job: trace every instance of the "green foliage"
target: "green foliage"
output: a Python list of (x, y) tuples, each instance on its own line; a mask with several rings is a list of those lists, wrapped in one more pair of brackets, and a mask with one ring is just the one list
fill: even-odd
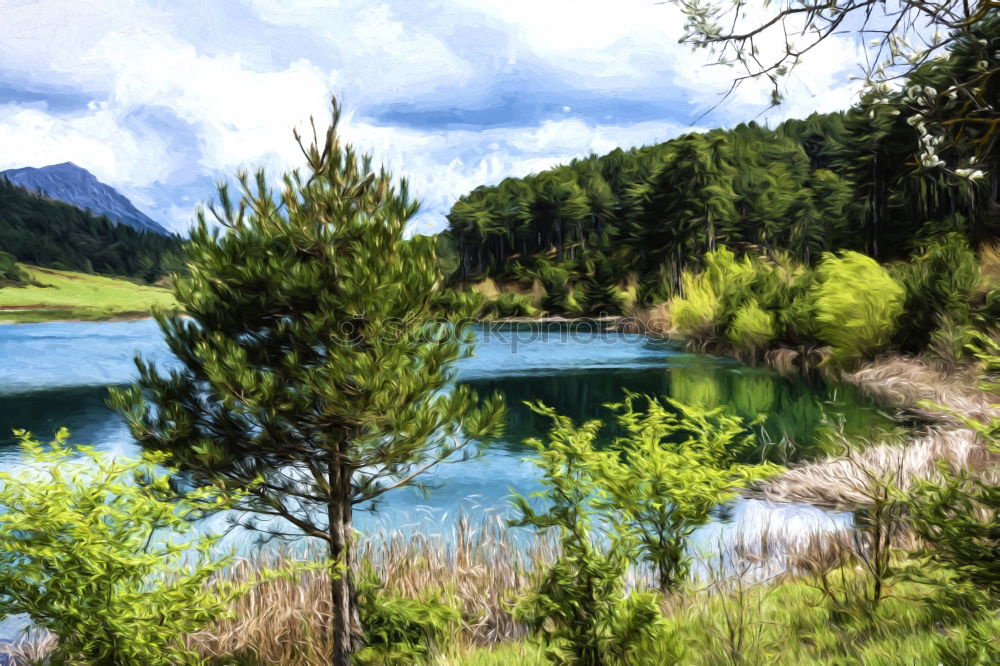
[(722, 302), (709, 280), (705, 279), (702, 274), (695, 275), (685, 271), (681, 280), (681, 291), (683, 295), (672, 299), (670, 307), (670, 319), (673, 326), (684, 335), (697, 339), (714, 338), (722, 315)]
[(595, 527), (593, 512), (597, 507), (595, 495), (601, 489), (595, 473), (604, 456), (594, 448), (600, 421), (590, 421), (577, 428), (569, 419), (539, 404), (531, 404), (532, 410), (553, 420), (547, 443), (536, 439), (526, 441), (539, 453), (534, 460), (543, 473), (542, 483), (547, 489), (539, 494), (546, 502), (545, 511), (537, 511), (525, 497), (515, 494), (514, 503), (521, 516), (511, 524), (556, 531), (561, 548), (559, 557), (544, 574), (537, 588), (518, 602), (514, 612), (516, 618), (528, 624), (547, 646), (546, 654), (552, 663), (588, 666), (647, 663), (671, 663), (666, 659), (656, 660), (654, 649), (663, 636), (661, 615), (655, 595), (638, 591), (626, 592), (624, 577), (629, 567), (630, 537), (602, 531)]
[(153, 283), (171, 272), (183, 270), (182, 242), (179, 237), (139, 231), (122, 224), (116, 225), (105, 218), (99, 218), (71, 205), (39, 196), (10, 183), (6, 178), (0, 178), (0, 250), (11, 254), (23, 263), (51, 268), (109, 275), (127, 276)]
[[(949, 666), (991, 666), (995, 664), (1000, 625), (1000, 619), (988, 608), (966, 608), (950, 609), (933, 597), (934, 590), (920, 583), (897, 582), (879, 607), (876, 615), (866, 622), (835, 623), (828, 604), (809, 578), (785, 577), (761, 585), (748, 580), (733, 580), (715, 587), (710, 593), (692, 595), (668, 608), (665, 618), (671, 642), (685, 646), (678, 660), (663, 659), (662, 664), (680, 663), (689, 666), (810, 666), (931, 664)], [(446, 663), (456, 666), (542, 666), (547, 660), (529, 643), (509, 643), (477, 650)], [(847, 576), (860, 575), (852, 566), (843, 573)], [(741, 637), (738, 630), (741, 624), (745, 629)]]
[(633, 304), (635, 299), (628, 289), (621, 286), (617, 273), (611, 261), (604, 255), (585, 261), (585, 271), (581, 277), (582, 287), (582, 294), (580, 300), (588, 314), (596, 316), (614, 315), (626, 313)]
[(737, 310), (727, 333), (730, 340), (737, 348), (748, 353), (751, 357), (755, 357), (759, 351), (767, 348), (776, 336), (774, 317), (771, 313), (762, 309), (756, 300), (751, 300)]
[(660, 590), (665, 593), (674, 590), (687, 579), (690, 564), (689, 539), (695, 529), (707, 523), (712, 509), (736, 499), (737, 491), (753, 481), (773, 475), (782, 469), (770, 464), (751, 465), (738, 462), (742, 456), (756, 448), (756, 437), (748, 431), (742, 419), (723, 413), (723, 408), (707, 410), (669, 400), (669, 408), (655, 398), (643, 398), (647, 406), (641, 411), (636, 409), (637, 396), (629, 394), (623, 403), (610, 406), (619, 411), (618, 422), (626, 435), (616, 439), (611, 453), (600, 458), (600, 464), (595, 470), (597, 489), (601, 497), (594, 505), (614, 524), (624, 543), (632, 543), (640, 558), (652, 566)]
[(926, 348), (936, 330), (947, 327), (958, 328), (969, 325), (969, 302), (982, 279), (977, 258), (962, 235), (951, 233), (933, 240), (907, 263), (899, 265), (894, 275), (905, 291), (904, 311), (900, 319), (896, 342), (902, 350), (913, 352)]
[(576, 287), (571, 282), (571, 273), (568, 268), (546, 261), (539, 261), (537, 269), (537, 274), (547, 295), (542, 302), (542, 307), (548, 311), (565, 313), (571, 316), (582, 314), (584, 310), (579, 300), (582, 287)]
[(229, 505), (224, 495), (213, 488), (198, 489), (185, 498), (176, 498), (165, 476), (157, 471), (167, 456), (148, 454), (140, 462), (98, 454), (92, 448), (67, 446), (68, 432), (62, 429), (47, 449), (23, 432), (16, 432), (29, 465), (23, 472), (0, 473), (0, 616), (25, 613), (35, 627), (48, 630), (58, 637), (58, 648), (47, 663), (58, 664), (81, 663), (112, 666), (169, 665), (198, 662), (196, 656), (180, 646), (179, 637), (204, 628), (227, 615), (229, 602), (247, 587), (211, 582), (216, 573), (231, 561), (231, 556), (212, 559), (217, 537), (203, 537), (180, 541), (176, 538), (195, 531), (188, 518)]
[(513, 292), (507, 292), (492, 300), (487, 302), (482, 309), (482, 316), (487, 318), (496, 317), (531, 317), (539, 314), (540, 310), (533, 305), (529, 296)]
[(438, 653), (460, 626), (462, 618), (458, 609), (439, 598), (431, 597), (416, 600), (388, 592), (376, 573), (367, 569), (358, 581), (357, 590), (360, 614), (366, 630), (366, 646), (354, 656), (353, 662), (361, 666), (408, 666), (427, 663), (429, 658)]
[(947, 631), (944, 636), (937, 637), (934, 642), (935, 658), (944, 666), (964, 666), (972, 664), (983, 665), (1000, 663), (1000, 617), (994, 617), (985, 621), (971, 622), (966, 626), (958, 626)]
[[(420, 474), (442, 461), (475, 454), (475, 445), (500, 430), (503, 410), (497, 398), (480, 402), (465, 386), (446, 391), (454, 376), (453, 362), (471, 351), (467, 312), (444, 312), (444, 281), (432, 241), (405, 241), (404, 230), (418, 206), (409, 199), (405, 181), (396, 183), (386, 171), (373, 172), (371, 160), (341, 142), (337, 128), (339, 114), (335, 106), (332, 125), (313, 145), (301, 145), (309, 169), (285, 174), (281, 193), (272, 191), (265, 173), (240, 174), (240, 200), (234, 203), (226, 186), (220, 187), (217, 214), (222, 229), (213, 229), (201, 215), (189, 242), (190, 274), (177, 279), (174, 294), (187, 316), (159, 314), (157, 320), (181, 367), (162, 375), (153, 364), (138, 359), (140, 378), (130, 389), (113, 391), (111, 401), (144, 449), (162, 452), (193, 487), (253, 488), (237, 507), (246, 511), (245, 526), (273, 536), (306, 535), (320, 540), (349, 572), (353, 556), (353, 507), (369, 505), (394, 488), (421, 483)], [(334, 664), (343, 665), (360, 645), (361, 626), (347, 580), (332, 582)]]
[(993, 336), (998, 332), (994, 330), (992, 335), (979, 331), (975, 331), (972, 336), (972, 340), (967, 344), (966, 351), (977, 359), (982, 368), (984, 376), (980, 384), (981, 389), (995, 393), (1000, 393), (1000, 339)]
[(0, 288), (12, 286), (23, 286), (30, 281), (29, 277), (17, 264), (14, 256), (6, 252), (0, 251)]
[[(955, 577), (949, 584), (949, 590), (956, 597), (977, 598), (977, 593), (984, 593), (994, 605), (1000, 603), (1000, 488), (987, 476), (995, 471), (995, 464), (986, 473), (985, 479), (970, 471), (945, 472), (945, 480), (939, 483), (928, 481), (920, 482), (911, 493), (911, 499), (908, 505), (914, 532), (930, 545), (919, 554), (926, 564), (951, 572)], [(995, 435), (1000, 432), (1000, 425), (994, 424), (991, 451), (994, 455), (1000, 452)]]
[(787, 286), (781, 306), (775, 310), (777, 329), (787, 341), (799, 343), (815, 340), (817, 331), (812, 296), (812, 288), (817, 279), (815, 271), (800, 266), (799, 270), (789, 269), (786, 274)]
[[(988, 98), (995, 89), (998, 55), (995, 18), (968, 28), (977, 38), (952, 42), (948, 59), (928, 61), (911, 71), (908, 82), (897, 90), (867, 96), (845, 113), (819, 114), (784, 122), (772, 129), (752, 123), (679, 137), (663, 143), (593, 155), (523, 178), (509, 178), (494, 186), (479, 187), (457, 200), (449, 214), (449, 240), (459, 257), (458, 278), (484, 274), (498, 278), (517, 269), (553, 261), (567, 270), (570, 284), (595, 278), (600, 284), (589, 284), (583, 311), (600, 311), (600, 289), (616, 286), (624, 274), (636, 274), (643, 305), (675, 296), (682, 285), (681, 272), (702, 269), (705, 254), (721, 247), (773, 257), (784, 250), (799, 264), (812, 267), (823, 253), (850, 249), (883, 261), (907, 258), (914, 246), (941, 232), (955, 231), (975, 244), (995, 237), (1000, 227), (1000, 214), (993, 202), (999, 175), (995, 108), (985, 103), (970, 114), (955, 86), (961, 81), (972, 94)], [(913, 159), (914, 147), (932, 136), (921, 133), (933, 124), (948, 147), (937, 147), (948, 167), (929, 166)], [(616, 269), (600, 277), (587, 266), (607, 260)], [(562, 294), (544, 307), (560, 313)]]
[(440, 293), (434, 304), (435, 310), (446, 317), (451, 316), (479, 317), (488, 304), (487, 300), (482, 294), (470, 289), (447, 289)]
[(780, 256), (774, 262), (747, 255), (738, 259), (730, 249), (724, 247), (705, 255), (705, 270), (696, 274), (686, 271), (681, 275), (682, 295), (670, 301), (671, 320), (679, 332), (694, 339), (717, 343), (725, 341), (751, 360), (777, 340), (793, 338), (800, 334), (800, 319), (808, 319), (808, 311), (803, 311), (808, 282), (802, 278), (810, 273), (786, 256)]
[[(553, 662), (580, 664), (668, 663), (677, 658), (677, 649), (664, 632), (655, 596), (636, 590), (626, 593), (624, 578), (633, 563), (642, 562), (650, 567), (657, 587), (664, 593), (675, 590), (687, 579), (690, 564), (689, 539), (694, 530), (708, 522), (711, 510), (734, 499), (739, 488), (779, 470), (771, 464), (749, 465), (737, 461), (757, 444), (741, 419), (723, 414), (721, 409), (706, 410), (671, 402), (669, 408), (658, 400), (629, 394), (623, 403), (614, 405), (623, 434), (606, 451), (595, 448), (601, 421), (589, 421), (580, 426), (540, 404), (531, 404), (532, 410), (553, 420), (547, 441), (527, 440), (539, 454), (534, 460), (543, 472), (545, 511), (539, 511), (524, 497), (514, 496), (520, 517), (514, 524), (543, 530), (554, 529), (560, 540), (560, 554), (536, 590), (520, 601), (515, 614), (544, 638)], [(643, 400), (646, 408), (638, 410), (636, 401)]]
[(890, 340), (903, 309), (904, 290), (875, 260), (853, 252), (843, 252), (838, 255), (825, 254), (817, 270), (816, 282), (812, 286), (811, 293), (818, 338), (831, 346), (834, 362), (842, 362), (851, 358), (868, 356)]

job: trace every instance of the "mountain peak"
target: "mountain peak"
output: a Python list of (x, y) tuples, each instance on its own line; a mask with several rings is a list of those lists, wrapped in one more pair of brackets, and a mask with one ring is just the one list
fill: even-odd
[(0, 172), (0, 177), (5, 177), (12, 183), (29, 190), (39, 192), (50, 198), (62, 201), (90, 211), (93, 215), (103, 215), (112, 221), (143, 231), (169, 235), (168, 231), (136, 208), (129, 200), (112, 187), (101, 182), (86, 169), (69, 161), (37, 168), (27, 167)]
[(77, 165), (74, 162), (68, 161), (61, 163), (40, 168), (37, 170), (54, 170), (73, 171), (82, 172), (92, 177), (94, 176), (86, 169)]

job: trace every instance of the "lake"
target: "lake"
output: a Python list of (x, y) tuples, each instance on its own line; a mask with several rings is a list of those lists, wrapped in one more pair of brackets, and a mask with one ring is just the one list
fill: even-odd
[[(432, 478), (438, 487), (425, 497), (408, 488), (387, 494), (376, 513), (359, 513), (356, 524), (362, 531), (381, 526), (425, 531), (446, 527), (459, 511), (506, 511), (510, 489), (529, 494), (539, 488), (537, 471), (522, 459), (531, 452), (522, 443), (526, 437), (544, 436), (546, 423), (523, 405), (523, 400), (540, 400), (577, 420), (610, 417), (603, 404), (620, 400), (625, 390), (658, 395), (708, 407), (723, 406), (744, 417), (765, 414), (760, 440), (771, 457), (796, 459), (822, 453), (836, 424), (852, 435), (870, 436), (892, 424), (849, 386), (819, 387), (724, 359), (686, 353), (667, 342), (575, 324), (477, 326), (475, 355), (458, 363), (457, 381), (485, 394), (497, 391), (504, 396), (510, 409), (508, 431), (479, 458), (438, 468)], [(24, 464), (10, 430), (27, 429), (43, 440), (62, 425), (72, 430), (72, 441), (117, 454), (132, 454), (136, 450), (122, 421), (104, 405), (108, 387), (128, 383), (134, 375), (133, 357), (137, 352), (168, 366), (172, 360), (154, 321), (56, 323), (0, 326), (0, 469), (9, 470)], [(772, 521), (794, 530), (827, 529), (850, 522), (850, 516), (799, 505), (772, 505), (758, 500), (740, 500), (700, 533), (702, 541), (716, 538), (720, 532), (753, 532)]]

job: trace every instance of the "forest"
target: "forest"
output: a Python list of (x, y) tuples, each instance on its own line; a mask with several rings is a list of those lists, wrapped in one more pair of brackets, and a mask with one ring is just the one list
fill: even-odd
[[(128, 277), (151, 283), (184, 266), (180, 252), (182, 243), (180, 237), (141, 232), (125, 225), (117, 225), (103, 217), (96, 217), (74, 206), (40, 196), (0, 178), (0, 251), (14, 257), (18, 262), (43, 267), (112, 276)], [(0, 277), (10, 285), (20, 281), (12, 270), (4, 271), (0, 258)]]
[(543, 172), (477, 188), (456, 201), (449, 214), (446, 238), (456, 256), (453, 279), (460, 285), (487, 278), (510, 284), (540, 282), (548, 293), (543, 303), (534, 303), (553, 314), (621, 314), (622, 294), (632, 284), (640, 304), (646, 305), (679, 293), (683, 270), (702, 268), (704, 254), (726, 246), (741, 256), (783, 253), (797, 263), (813, 267), (825, 252), (851, 249), (883, 262), (907, 259), (941, 234), (957, 231), (974, 246), (995, 237), (1000, 225), (997, 121), (967, 98), (936, 95), (958, 81), (971, 85), (981, 78), (986, 100), (1000, 97), (1000, 83), (995, 75), (983, 77), (998, 66), (995, 16), (979, 24), (975, 36), (956, 42), (948, 59), (931, 61), (915, 69), (898, 91), (871, 92), (848, 111), (786, 121), (772, 129), (753, 122), (684, 136), (659, 144), (589, 156)]

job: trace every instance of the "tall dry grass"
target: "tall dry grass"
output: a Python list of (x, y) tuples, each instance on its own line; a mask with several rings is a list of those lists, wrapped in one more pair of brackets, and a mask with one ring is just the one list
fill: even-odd
[(938, 463), (942, 462), (952, 469), (985, 469), (991, 461), (980, 437), (961, 419), (968, 418), (984, 422), (1000, 416), (997, 398), (978, 387), (979, 374), (973, 366), (951, 373), (942, 372), (921, 359), (895, 356), (878, 360), (843, 376), (844, 380), (856, 385), (864, 392), (887, 405), (932, 423), (896, 441), (868, 442), (845, 442), (843, 455), (799, 465), (763, 484), (749, 490), (749, 495), (777, 502), (802, 502), (824, 507), (851, 508), (866, 505), (866, 487), (872, 476), (881, 477), (890, 474), (898, 475), (897, 485), (905, 491), (916, 479), (936, 479), (939, 475)]
[[(546, 569), (558, 555), (557, 542), (549, 535), (508, 528), (501, 515), (483, 515), (474, 520), (462, 516), (441, 535), (382, 530), (366, 536), (358, 545), (359, 561), (373, 569), (384, 584), (386, 592), (414, 599), (437, 593), (453, 600), (463, 615), (462, 627), (445, 649), (450, 655), (461, 654), (473, 648), (523, 640), (528, 630), (511, 618), (511, 603), (537, 582), (536, 574)], [(233, 617), (180, 640), (212, 663), (273, 664), (316, 666), (327, 664), (330, 645), (326, 629), (331, 610), (329, 599), (330, 580), (328, 574), (311, 570), (291, 579), (280, 579), (258, 585), (232, 605)], [(757, 584), (785, 573), (805, 558), (817, 561), (830, 557), (822, 544), (830, 540), (777, 526), (756, 530), (753, 537), (734, 534), (703, 560), (700, 579), (706, 592), (719, 588), (726, 579), (738, 574), (741, 580)], [(265, 569), (279, 569), (300, 558), (323, 557), (324, 553), (269, 550), (240, 561), (223, 574), (230, 580), (245, 580)], [(7, 649), (17, 666), (39, 662), (56, 645), (53, 637), (35, 631)], [(655, 588), (654, 576), (637, 566), (629, 575), (629, 587)], [(690, 605), (687, 593), (667, 600), (665, 608)], [(233, 654), (241, 657), (239, 662), (231, 661)]]
[(1000, 415), (1000, 411), (995, 404), (998, 397), (985, 392), (978, 386), (980, 375), (978, 368), (972, 365), (961, 367), (952, 372), (943, 372), (920, 358), (897, 356), (890, 356), (872, 362), (856, 371), (844, 374), (843, 379), (860, 387), (863, 391), (893, 407), (905, 410), (930, 421), (960, 423), (960, 420), (940, 409), (924, 407), (921, 403), (929, 402), (969, 418), (985, 421)]
[(653, 336), (664, 337), (671, 337), (677, 334), (671, 323), (669, 302), (662, 302), (645, 309), (636, 309), (634, 313), (622, 321), (629, 327), (627, 332), (640, 333)]
[(986, 462), (986, 449), (973, 430), (953, 425), (937, 425), (926, 428), (922, 434), (903, 441), (875, 443), (860, 449), (853, 448), (843, 455), (798, 465), (779, 476), (748, 491), (748, 495), (774, 502), (797, 502), (844, 510), (866, 505), (868, 501), (867, 490), (871, 477), (892, 476), (897, 487), (905, 491), (918, 479), (929, 480), (940, 478), (938, 461), (943, 461), (953, 470), (984, 467)]
[(980, 267), (983, 279), (985, 289), (1000, 287), (1000, 244), (995, 242), (982, 244), (979, 248), (980, 262)]
[[(440, 592), (454, 600), (463, 615), (462, 630), (454, 639), (457, 648), (496, 644), (525, 637), (526, 629), (512, 619), (510, 604), (534, 582), (534, 572), (543, 571), (557, 556), (556, 542), (549, 536), (511, 530), (500, 515), (486, 514), (473, 521), (463, 515), (444, 533), (432, 535), (383, 529), (368, 535), (358, 543), (359, 570), (369, 566), (379, 576), (387, 592), (414, 599)], [(242, 655), (248, 663), (318, 666), (329, 663), (330, 641), (325, 628), (331, 615), (329, 574), (312, 570), (290, 579), (281, 579), (257, 585), (233, 604), (233, 617), (203, 631), (183, 637), (183, 643), (209, 660), (221, 660), (228, 655)], [(297, 559), (322, 559), (326, 554), (320, 550), (295, 553), (289, 550), (271, 549), (239, 561), (222, 575), (228, 579), (240, 581), (255, 578), (255, 573), (267, 569), (282, 569)], [(55, 643), (53, 637), (35, 632), (6, 648), (19, 666), (37, 661), (50, 651)]]

